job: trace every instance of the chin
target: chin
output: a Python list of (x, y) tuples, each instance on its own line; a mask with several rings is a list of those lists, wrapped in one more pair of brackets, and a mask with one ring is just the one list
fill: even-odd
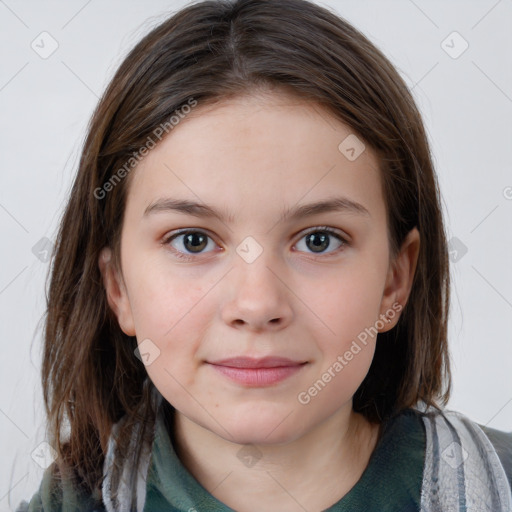
[(244, 445), (248, 444), (263, 445), (285, 444), (291, 442), (300, 437), (303, 432), (299, 429), (296, 420), (292, 420), (292, 415), (288, 412), (283, 415), (282, 408), (281, 411), (266, 414), (259, 412), (248, 413), (242, 416), (236, 418), (231, 416), (229, 420), (218, 422), (225, 427), (226, 431), (222, 430), (217, 433), (229, 441), (238, 444)]

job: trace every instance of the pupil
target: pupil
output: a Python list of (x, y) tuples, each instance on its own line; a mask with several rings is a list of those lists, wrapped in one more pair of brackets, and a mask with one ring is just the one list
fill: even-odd
[(189, 243), (192, 247), (192, 251), (190, 252), (198, 252), (200, 251), (195, 251), (195, 249), (200, 249), (198, 250), (204, 249), (204, 248), (206, 244), (205, 242), (206, 238), (203, 234), (197, 233), (190, 233), (185, 236), (185, 244)]
[[(321, 250), (325, 250), (329, 245), (329, 241), (328, 237), (325, 233), (323, 234), (318, 235), (317, 233), (309, 234), (308, 241), (312, 242), (313, 246), (308, 248), (316, 252), (321, 252)], [(316, 249), (321, 249), (319, 250)]]

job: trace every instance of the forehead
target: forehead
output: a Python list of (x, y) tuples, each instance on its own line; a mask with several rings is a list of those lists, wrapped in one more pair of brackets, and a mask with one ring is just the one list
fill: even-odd
[(234, 98), (214, 104), (197, 105), (140, 163), (132, 173), (128, 196), (127, 209), (139, 211), (140, 216), (150, 203), (159, 198), (167, 196), (192, 199), (228, 211), (236, 219), (240, 221), (265, 217), (274, 219), (282, 213), (283, 208), (340, 194), (363, 204), (377, 217), (385, 214), (378, 160), (371, 148), (350, 128), (317, 103), (284, 94), (259, 94)]

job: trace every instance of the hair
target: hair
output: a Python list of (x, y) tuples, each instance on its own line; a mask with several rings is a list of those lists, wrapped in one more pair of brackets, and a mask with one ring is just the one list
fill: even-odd
[(232, 98), (264, 91), (281, 91), (303, 100), (315, 102), (351, 128), (377, 154), (385, 202), (391, 256), (395, 258), (408, 232), (416, 226), (422, 238), (411, 293), (395, 328), (380, 334), (369, 372), (353, 397), (353, 409), (376, 424), (421, 401), (438, 409), (448, 403), (451, 381), (447, 336), (449, 299), (449, 263), (445, 230), (440, 205), (440, 193), (421, 116), (407, 86), (389, 60), (364, 35), (331, 10), (304, 0), (212, 0), (190, 4), (155, 27), (128, 53), (103, 94), (91, 118), (71, 193), (60, 223), (51, 264), (44, 332), (42, 379), (48, 431), (60, 465), (72, 468), (83, 488), (92, 491), (100, 487), (103, 463), (112, 426), (122, 418), (126, 420), (117, 440), (119, 446), (127, 446), (131, 430), (138, 421), (148, 425), (156, 413), (150, 399), (153, 386), (141, 361), (134, 355), (137, 339), (123, 333), (108, 302), (97, 260), (103, 247), (111, 247), (115, 269), (120, 269), (120, 237), (131, 174), (119, 172), (175, 112), (192, 98), (200, 105), (214, 104)]

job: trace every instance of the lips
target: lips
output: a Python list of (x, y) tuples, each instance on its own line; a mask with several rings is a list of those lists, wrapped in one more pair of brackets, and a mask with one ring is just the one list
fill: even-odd
[(270, 356), (270, 357), (259, 358), (241, 357), (237, 357), (209, 362), (209, 364), (220, 366), (235, 368), (246, 369), (268, 368), (291, 367), (300, 366), (306, 362), (292, 360), (288, 358)]
[(255, 388), (274, 386), (300, 372), (301, 369), (307, 365), (307, 362), (303, 362), (281, 357), (270, 356), (262, 358), (237, 357), (210, 362), (207, 364), (219, 374), (233, 382), (244, 387)]

